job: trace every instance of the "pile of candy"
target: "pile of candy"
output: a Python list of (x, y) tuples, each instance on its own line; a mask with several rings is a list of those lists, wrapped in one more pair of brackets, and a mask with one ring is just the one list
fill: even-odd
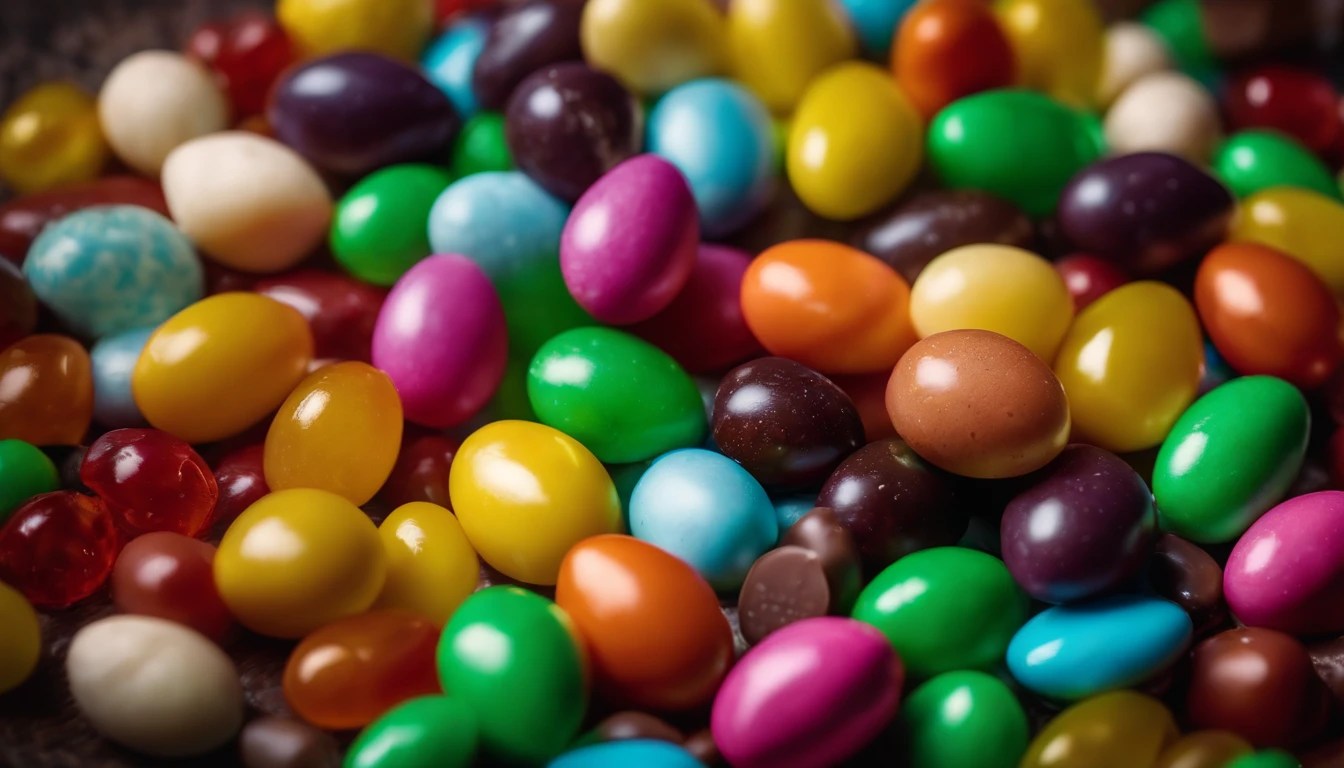
[[(1344, 766), (1344, 492), (1344, 386), (1340, 297), (1344, 297), (1344, 108), (1332, 83), (1312, 67), (1265, 58), (1275, 47), (1311, 48), (1310, 2), (1239, 3), (1268, 14), (1231, 32), (1216, 2), (1161, 0), (1136, 20), (1105, 25), (1089, 0), (439, 0), (279, 0), (275, 18), (254, 14), (200, 28), (181, 51), (142, 51), (117, 64), (95, 98), (65, 83), (40, 84), (0, 118), (0, 178), (22, 195), (0, 208), (0, 699), (11, 712), (65, 684), (86, 726), (140, 757), (238, 760), (249, 768), (449, 768), (478, 765), (800, 768), (872, 764), (935, 768), (1262, 768)], [(283, 698), (261, 699), (230, 653), (261, 636), (284, 645)], [(112, 604), (66, 641), (43, 630), (107, 591)], [(0, 743), (0, 762), (38, 763), (37, 746)]]

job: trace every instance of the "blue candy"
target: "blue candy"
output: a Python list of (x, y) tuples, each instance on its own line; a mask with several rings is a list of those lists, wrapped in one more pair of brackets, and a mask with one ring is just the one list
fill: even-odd
[(547, 768), (703, 768), (705, 767), (681, 747), (669, 742), (652, 740), (620, 740), (588, 746), (564, 754), (549, 763)]
[(94, 388), (94, 417), (100, 424), (113, 429), (144, 426), (146, 422), (132, 396), (131, 380), (133, 371), (143, 348), (155, 328), (141, 328), (106, 337), (96, 343), (90, 351)]
[(437, 199), (429, 215), (428, 234), (435, 253), (458, 253), (472, 259), (497, 283), (533, 269), (537, 263), (554, 261), (557, 274), (560, 237), (570, 210), (568, 206), (546, 192), (520, 171), (475, 173), (451, 184)]
[(796, 494), (785, 496), (777, 497), (772, 500), (781, 537), (795, 523), (808, 512), (816, 506), (817, 495), (813, 494)]
[(463, 120), (470, 118), (479, 108), (472, 82), (476, 61), (485, 45), (489, 25), (480, 19), (468, 18), (455, 23), (430, 45), (422, 57), (421, 67), (426, 77), (438, 87), (449, 99)]
[(897, 30), (901, 21), (910, 8), (916, 4), (919, 0), (840, 0), (849, 15), (863, 47), (867, 53), (885, 58), (889, 53)]

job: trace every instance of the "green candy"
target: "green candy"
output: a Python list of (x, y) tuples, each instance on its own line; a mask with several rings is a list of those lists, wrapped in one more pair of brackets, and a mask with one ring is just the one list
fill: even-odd
[(466, 122), (455, 142), (451, 164), (451, 170), (454, 177), (461, 178), (481, 172), (513, 170), (515, 166), (505, 138), (505, 117), (499, 112), (480, 112)]
[(1141, 16), (1141, 21), (1149, 27), (1165, 42), (1181, 69), (1188, 73), (1201, 73), (1217, 67), (1203, 25), (1203, 17), (1200, 0), (1161, 0), (1148, 8)]
[(1334, 178), (1326, 167), (1307, 149), (1295, 140), (1279, 133), (1263, 130), (1247, 130), (1231, 135), (1219, 148), (1213, 160), (1213, 169), (1237, 198), (1243, 198), (1267, 188), (1275, 186), (1295, 186), (1311, 190), (1341, 200), (1341, 192)]
[(1017, 204), (1029, 215), (1040, 217), (1053, 211), (1061, 191), (1078, 171), (1100, 158), (1105, 150), (1096, 116), (1083, 115), (1042, 94), (1024, 90), (992, 90), (954, 101), (935, 116), (928, 131), (928, 155), (935, 172), (950, 188), (972, 188), (996, 194)]
[(365, 178), (348, 191), (336, 206), (330, 237), (330, 246), (337, 262), (354, 277), (375, 285), (390, 286), (408, 270), (431, 253), (427, 224), (431, 208), (452, 179), (446, 170), (432, 166), (417, 164), (405, 164), (383, 169)]
[(445, 693), (475, 710), (483, 750), (493, 757), (509, 763), (542, 764), (564, 751), (577, 735), (584, 718), (588, 701), (585, 658), (576, 640), (578, 632), (567, 615), (553, 601), (517, 587), (495, 586), (476, 592), (461, 605), (444, 628), (437, 651), (438, 672)]
[(977, 671), (958, 671), (941, 674), (916, 688), (901, 704), (898, 728), (908, 768), (1015, 768), (1028, 746), (1030, 733), (1027, 718), (1017, 698), (1005, 684), (993, 676)]
[(1160, 448), (1153, 471), (1153, 489), (1162, 528), (1201, 544), (1233, 541), (1263, 514), (1282, 499), (1302, 466), (1310, 430), (1310, 411), (1298, 388), (1272, 376), (1249, 376), (1221, 384), (1191, 405), (1175, 424)]
[(59, 474), (53, 462), (36, 446), (18, 439), (0, 439), (0, 523), (4, 522), (17, 508), (34, 496), (59, 490), (60, 486)]
[(1254, 753), (1243, 755), (1226, 764), (1225, 768), (1302, 768), (1302, 763), (1293, 755), (1287, 751), (1276, 749), (1270, 749)]
[(528, 375), (528, 397), (539, 420), (577, 439), (604, 463), (630, 463), (651, 459), (673, 449), (698, 446), (705, 437), (706, 423), (701, 397), (693, 380), (675, 360), (649, 343), (619, 330), (594, 327), (565, 331), (542, 346), (533, 359)]
[(466, 768), (474, 764), (478, 743), (476, 717), (471, 708), (458, 699), (445, 696), (426, 696), (407, 701), (390, 710), (362, 731), (350, 748), (344, 762), (345, 768)]
[(1015, 583), (1003, 562), (990, 554), (958, 547), (938, 547), (909, 554), (884, 569), (860, 594), (851, 616), (874, 626), (886, 635), (913, 679), (923, 679), (954, 670), (990, 670), (1002, 662), (1012, 636), (1027, 618), (1028, 598)]
[(538, 349), (557, 334), (574, 328), (598, 325), (596, 321), (577, 304), (564, 282), (557, 253), (546, 258), (538, 259), (523, 268), (492, 278), (504, 309), (511, 356), (529, 362)]

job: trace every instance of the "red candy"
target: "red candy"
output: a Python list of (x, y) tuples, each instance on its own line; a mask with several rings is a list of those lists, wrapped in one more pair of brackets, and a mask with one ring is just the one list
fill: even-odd
[(288, 305), (299, 311), (308, 321), (314, 336), (316, 358), (331, 358), (368, 362), (374, 325), (386, 295), (385, 291), (340, 274), (308, 269), (268, 278), (256, 284), (255, 291)]
[(125, 613), (152, 616), (183, 624), (217, 641), (233, 624), (232, 616), (218, 594), (213, 573), (215, 546), (174, 533), (158, 532), (144, 535), (127, 544), (116, 561), (111, 576), (112, 599), (118, 609)]
[(264, 444), (255, 444), (236, 450), (220, 460), (214, 474), (218, 492), (215, 514), (215, 520), (223, 525), (229, 523), (255, 502), (270, 492), (264, 476)]
[(17, 509), (0, 532), (0, 580), (14, 586), (37, 607), (56, 608), (67, 606), (92, 594), (108, 579), (119, 549), (120, 538), (111, 515), (99, 500), (73, 491), (58, 491), (35, 497)]
[(84, 183), (60, 188), (19, 198), (0, 207), (0, 254), (18, 264), (22, 263), (32, 242), (47, 224), (77, 210), (99, 205), (137, 205), (151, 209), (165, 216), (169, 215), (166, 202), (159, 184), (150, 180), (128, 176), (111, 176)]
[(3, 349), (33, 332), (36, 328), (38, 317), (38, 303), (25, 278), (13, 262), (0, 257), (0, 349)]
[(91, 445), (80, 469), (81, 481), (101, 497), (118, 521), (135, 535), (156, 531), (168, 531), (194, 537), (204, 532), (211, 522), (218, 494), (215, 478), (202, 458), (185, 442), (162, 431), (151, 429), (120, 429), (105, 434)]
[(1106, 293), (1128, 282), (1130, 278), (1117, 266), (1111, 262), (1093, 255), (1080, 253), (1071, 255), (1060, 260), (1055, 265), (1057, 270), (1063, 278), (1074, 305), (1076, 311), (1080, 311)]
[(412, 433), (405, 434), (396, 463), (381, 492), (382, 497), (394, 507), (413, 502), (428, 502), (452, 509), (449, 493), (449, 472), (461, 441), (438, 434), (418, 434)]
[(1296, 67), (1273, 64), (1249, 70), (1231, 79), (1226, 88), (1224, 102), (1229, 132), (1250, 128), (1271, 128), (1290, 135), (1315, 152), (1324, 152), (1335, 144), (1341, 133), (1341, 121), (1337, 106), (1338, 95), (1328, 79), (1318, 73)]
[(212, 23), (201, 26), (188, 42), (187, 53), (210, 67), (232, 104), (235, 118), (239, 119), (260, 113), (264, 110), (269, 90), (281, 72), (296, 60), (294, 47), (283, 29), (269, 16), (253, 13), (242, 15), (228, 24)]

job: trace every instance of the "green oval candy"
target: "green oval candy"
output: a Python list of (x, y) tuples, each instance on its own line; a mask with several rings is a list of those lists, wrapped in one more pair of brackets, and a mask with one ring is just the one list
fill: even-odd
[(568, 616), (553, 601), (517, 587), (495, 586), (476, 592), (461, 605), (444, 628), (437, 651), (438, 671), (445, 693), (469, 705), (476, 713), (481, 745), (488, 754), (507, 763), (541, 764), (563, 752), (576, 736), (583, 721), (588, 701), (586, 662), (576, 641), (577, 631)]
[(36, 446), (19, 439), (0, 439), (0, 524), (7, 520), (14, 510), (34, 496), (59, 490), (60, 486), (59, 474), (53, 462)]
[(1026, 620), (1028, 600), (1000, 559), (979, 551), (957, 547), (938, 547), (909, 554), (886, 568), (861, 592), (851, 616), (874, 626), (886, 635), (913, 679), (922, 679), (954, 670), (991, 669), (1002, 662), (1012, 636)]
[(1140, 19), (1163, 40), (1181, 68), (1188, 73), (1209, 71), (1217, 66), (1203, 27), (1203, 13), (1200, 0), (1161, 0), (1146, 9)]
[(336, 206), (330, 236), (330, 246), (336, 261), (354, 277), (375, 285), (390, 286), (408, 270), (431, 253), (427, 222), (434, 202), (452, 180), (447, 171), (433, 166), (418, 164), (405, 164), (382, 169), (367, 177), (351, 188)]
[(504, 116), (497, 112), (479, 112), (466, 122), (456, 139), (451, 164), (452, 173), (457, 179), (482, 172), (514, 170), (515, 165), (506, 141)]
[(344, 762), (345, 768), (466, 768), (474, 763), (478, 742), (476, 716), (469, 706), (460, 700), (445, 696), (425, 696), (407, 701), (390, 710), (363, 730), (351, 746)]
[(1226, 764), (1225, 768), (1302, 768), (1302, 763), (1292, 754), (1284, 750), (1276, 749), (1269, 749), (1262, 751), (1240, 756)]
[(1007, 686), (997, 678), (979, 671), (956, 671), (938, 675), (919, 686), (902, 702), (898, 722), (899, 733), (908, 768), (1015, 768), (1028, 747), (1030, 734), (1027, 718), (1017, 698)]
[(706, 422), (700, 395), (694, 381), (676, 361), (656, 347), (632, 335), (609, 328), (595, 327), (569, 330), (546, 342), (534, 357), (528, 375), (528, 397), (539, 420), (577, 439), (602, 462), (620, 464), (647, 460), (677, 448), (698, 446), (705, 436)]
[(1283, 498), (1303, 464), (1310, 428), (1310, 411), (1299, 389), (1276, 377), (1250, 376), (1223, 383), (1193, 403), (1177, 421), (1160, 448), (1153, 471), (1153, 489), (1162, 528), (1201, 544), (1236, 540), (1258, 518)]
[(1232, 135), (1220, 146), (1213, 159), (1213, 169), (1237, 198), (1243, 198), (1267, 188), (1275, 186), (1294, 186), (1308, 189), (1331, 197), (1337, 200), (1341, 199), (1341, 192), (1329, 170), (1307, 149), (1295, 140), (1280, 133), (1264, 130), (1246, 130)]

